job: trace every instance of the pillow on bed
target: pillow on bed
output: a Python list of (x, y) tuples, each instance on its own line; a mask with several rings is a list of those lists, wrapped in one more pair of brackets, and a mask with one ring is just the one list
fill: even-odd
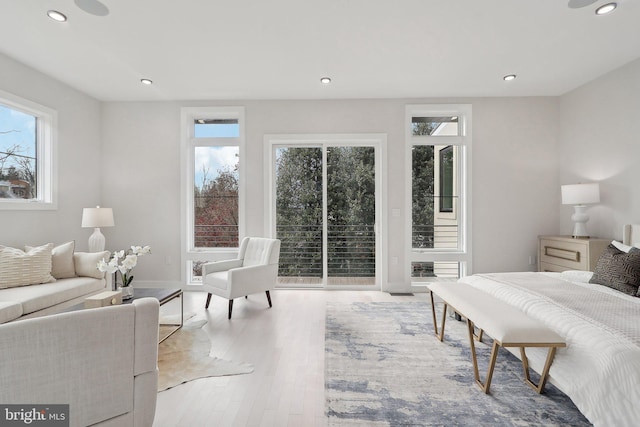
[(609, 244), (607, 248), (602, 253), (598, 261), (593, 275), (589, 282), (606, 286), (629, 295), (635, 296), (638, 294), (640, 283), (640, 249), (633, 247), (627, 252), (621, 251), (612, 244)]
[(618, 241), (614, 240), (610, 243), (614, 246), (621, 251), (628, 253), (632, 247), (624, 244)]

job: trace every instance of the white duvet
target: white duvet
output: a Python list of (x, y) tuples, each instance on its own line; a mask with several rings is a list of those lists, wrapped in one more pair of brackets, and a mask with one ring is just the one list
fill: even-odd
[[(640, 298), (628, 296), (603, 286), (587, 283), (592, 273), (571, 271), (560, 273), (504, 273), (463, 277), (460, 281), (481, 289), (519, 308), (532, 317), (541, 321), (566, 339), (567, 347), (559, 349), (550, 370), (550, 381), (570, 397), (582, 413), (596, 426), (640, 426)], [(531, 365), (537, 372), (541, 371), (546, 353), (546, 349), (529, 348), (527, 352)]]

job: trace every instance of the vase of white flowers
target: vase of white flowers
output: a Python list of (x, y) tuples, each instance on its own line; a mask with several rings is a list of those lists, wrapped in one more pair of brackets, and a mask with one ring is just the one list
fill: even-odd
[[(137, 265), (138, 257), (151, 253), (150, 246), (132, 246), (126, 250), (115, 251), (111, 256), (109, 261), (104, 260), (98, 261), (97, 269), (102, 272), (106, 272), (110, 274), (114, 274), (114, 288), (121, 290), (123, 300), (129, 299), (133, 297), (133, 287), (131, 283), (134, 277), (131, 273), (132, 269)], [(120, 273), (121, 280), (118, 284), (118, 273)]]

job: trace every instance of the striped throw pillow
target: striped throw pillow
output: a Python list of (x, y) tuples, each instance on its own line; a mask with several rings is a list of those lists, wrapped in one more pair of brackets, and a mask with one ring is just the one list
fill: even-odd
[(33, 248), (26, 252), (15, 248), (0, 246), (0, 289), (21, 286), (51, 282), (56, 280), (51, 276), (52, 258), (52, 252), (53, 244), (50, 243), (42, 246)]

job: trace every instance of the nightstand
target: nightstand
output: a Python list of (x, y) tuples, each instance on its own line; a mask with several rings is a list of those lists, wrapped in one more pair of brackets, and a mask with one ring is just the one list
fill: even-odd
[(593, 271), (601, 254), (611, 241), (611, 239), (587, 238), (573, 238), (569, 236), (539, 236), (538, 269), (540, 271), (558, 272), (568, 270), (580, 270)]

